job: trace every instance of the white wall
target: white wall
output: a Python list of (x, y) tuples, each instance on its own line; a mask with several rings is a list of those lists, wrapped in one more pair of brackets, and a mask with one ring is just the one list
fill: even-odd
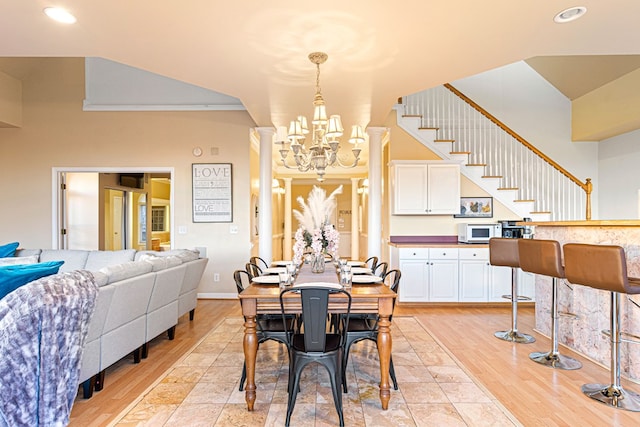
[(600, 189), (598, 202), (600, 211), (600, 217), (604, 219), (635, 219), (640, 218), (639, 207), (640, 177), (637, 172), (640, 164), (640, 129), (629, 133), (601, 141), (599, 148), (599, 163)]
[(453, 82), (451, 84), (563, 167), (583, 182), (590, 177), (595, 186), (592, 195), (592, 216), (594, 220), (599, 217), (597, 204), (600, 182), (598, 166), (598, 142), (571, 142), (571, 101), (544, 79), (527, 64), (522, 61)]

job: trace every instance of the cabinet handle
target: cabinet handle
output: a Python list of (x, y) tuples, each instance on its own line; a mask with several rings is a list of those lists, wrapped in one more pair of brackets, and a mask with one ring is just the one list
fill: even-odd
[(441, 255), (446, 256), (446, 252)]
[(476, 255), (474, 252), (473, 256), (475, 257)]

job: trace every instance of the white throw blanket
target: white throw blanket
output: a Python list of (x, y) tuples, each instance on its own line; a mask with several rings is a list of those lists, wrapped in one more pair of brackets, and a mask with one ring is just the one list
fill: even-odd
[(77, 393), (82, 351), (98, 292), (98, 288), (91, 273), (87, 271), (74, 271), (50, 276), (31, 282), (10, 293), (0, 301), (0, 426), (64, 426), (68, 424), (72, 405)]

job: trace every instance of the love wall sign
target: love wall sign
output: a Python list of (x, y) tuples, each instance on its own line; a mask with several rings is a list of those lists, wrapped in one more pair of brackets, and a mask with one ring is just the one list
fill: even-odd
[(192, 164), (193, 223), (212, 222), (232, 222), (232, 212), (233, 208), (232, 201), (232, 164), (228, 163), (215, 163), (211, 164)]

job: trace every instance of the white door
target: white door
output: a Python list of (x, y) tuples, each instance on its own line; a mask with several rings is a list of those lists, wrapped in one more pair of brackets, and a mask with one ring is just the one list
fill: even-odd
[(453, 302), (458, 301), (458, 259), (454, 260), (431, 260), (429, 268), (429, 301), (442, 302)]
[(462, 302), (487, 302), (489, 267), (487, 260), (460, 260), (459, 265), (459, 300)]
[(399, 288), (399, 300), (405, 302), (426, 302), (428, 299), (428, 261), (425, 259), (417, 259), (413, 260), (399, 260), (399, 267), (402, 273), (402, 282)]

